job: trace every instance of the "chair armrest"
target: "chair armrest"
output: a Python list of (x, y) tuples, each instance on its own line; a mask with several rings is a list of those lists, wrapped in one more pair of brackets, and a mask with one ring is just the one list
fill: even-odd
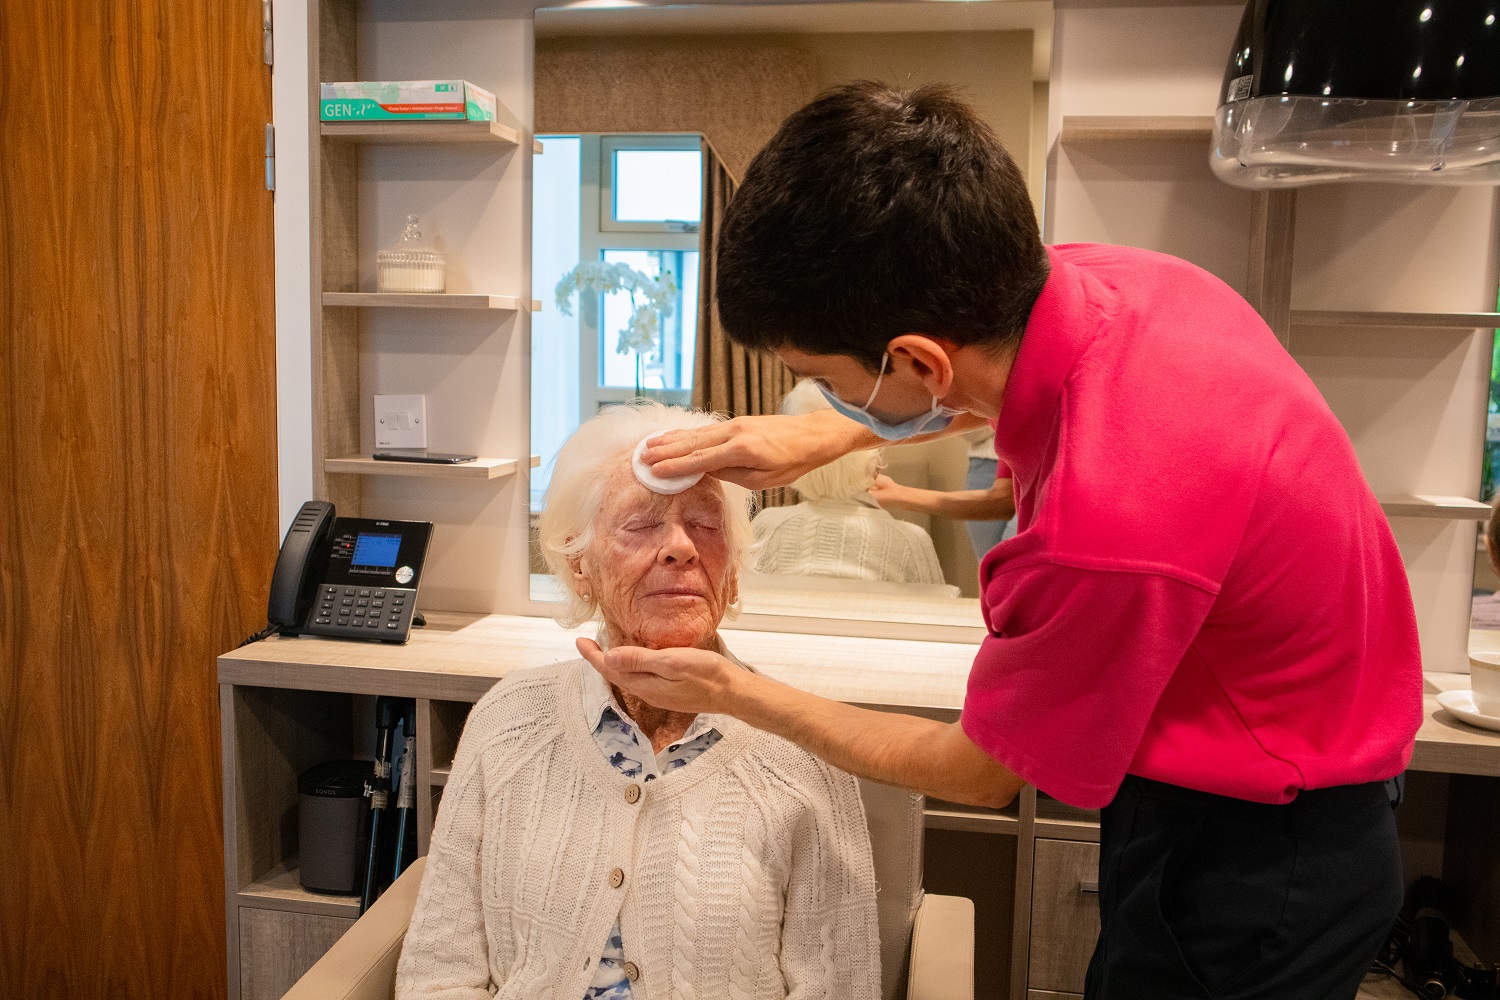
[(396, 968), (405, 934), (414, 908), (426, 858), (418, 858), (284, 996), (282, 1000), (391, 1000), (394, 994)]
[(907, 1000), (974, 1000), (974, 905), (968, 898), (925, 894), (913, 924)]

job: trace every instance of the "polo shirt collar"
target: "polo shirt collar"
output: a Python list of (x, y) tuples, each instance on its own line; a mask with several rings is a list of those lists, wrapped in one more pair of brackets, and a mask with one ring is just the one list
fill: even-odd
[(1047, 247), (1051, 272), (1032, 309), (1003, 393), (996, 423), (995, 450), (1020, 482), (1033, 482), (1041, 470), (1059, 411), (1063, 385), (1097, 334), (1096, 309), (1085, 290), (1085, 271), (1064, 259), (1054, 247)]

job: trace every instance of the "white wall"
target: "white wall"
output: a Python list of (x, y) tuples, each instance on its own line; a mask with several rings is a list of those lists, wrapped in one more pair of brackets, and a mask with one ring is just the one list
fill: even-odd
[(275, 245), (275, 307), (277, 355), (277, 424), (280, 522), (283, 535), (303, 502), (313, 497), (313, 454), (311, 317), (317, 303), (311, 275), (311, 231), (309, 150), (314, 122), (308, 66), (308, 10), (305, 2), (284, 1), (274, 5), (273, 114), (276, 127), (276, 162), (273, 218)]

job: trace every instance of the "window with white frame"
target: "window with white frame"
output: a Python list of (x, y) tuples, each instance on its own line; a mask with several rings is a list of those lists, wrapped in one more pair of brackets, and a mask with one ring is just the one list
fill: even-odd
[[(604, 406), (643, 395), (684, 406), (691, 402), (698, 325), (699, 235), (702, 207), (702, 150), (698, 135), (540, 136), (544, 152), (535, 158), (533, 220), (533, 297), (544, 303), (532, 324), (532, 449), (543, 465), (533, 477), (533, 506), (540, 502), (552, 456), (580, 421)], [(626, 266), (658, 289), (665, 308), (653, 310), (640, 293), (576, 290), (568, 298), (569, 316), (556, 307), (557, 283), (581, 264), (590, 262)], [(630, 325), (642, 307), (654, 314), (649, 347)]]

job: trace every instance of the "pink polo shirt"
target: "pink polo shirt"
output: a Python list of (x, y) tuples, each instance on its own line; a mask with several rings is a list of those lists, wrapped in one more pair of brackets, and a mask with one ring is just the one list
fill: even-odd
[(1387, 779), (1405, 768), (1421, 717), (1421, 667), (1413, 608), (1403, 564), (1385, 517), (1361, 472), (1351, 442), (1313, 384), (1248, 304), (1220, 280), (1177, 258), (1123, 247), (1081, 244), (1050, 247), (1052, 272), (1034, 307), (1001, 403), (995, 449), (1014, 477), (1020, 533), (992, 549), (980, 567), (982, 602), (989, 630), (970, 677), (961, 723), (972, 740), (1027, 781), (1064, 802), (1091, 809), (1109, 803), (1126, 773), (1262, 803), (1285, 803), (1303, 789)]

